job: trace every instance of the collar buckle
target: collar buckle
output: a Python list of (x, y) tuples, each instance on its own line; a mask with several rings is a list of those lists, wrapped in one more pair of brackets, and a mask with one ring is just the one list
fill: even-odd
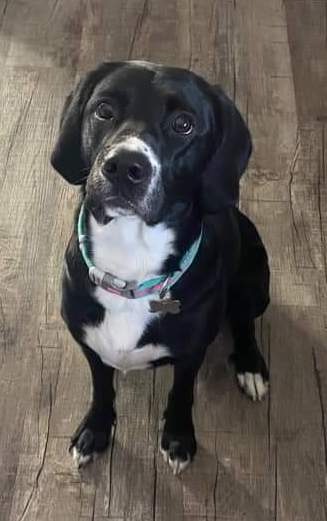
[(92, 265), (89, 269), (89, 277), (92, 282), (96, 285), (100, 286), (105, 289), (108, 290), (112, 289), (113, 290), (124, 294), (135, 290), (137, 283), (136, 281), (126, 281), (115, 276), (107, 272), (103, 272), (103, 271)]
[(124, 292), (126, 291), (133, 290), (137, 286), (137, 282), (135, 281), (126, 281), (115, 276), (107, 272), (105, 272), (102, 282), (103, 285), (111, 287), (113, 289)]

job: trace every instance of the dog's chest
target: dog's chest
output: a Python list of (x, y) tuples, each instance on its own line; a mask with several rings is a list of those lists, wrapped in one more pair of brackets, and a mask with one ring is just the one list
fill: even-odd
[[(146, 368), (150, 363), (163, 357), (170, 356), (167, 346), (148, 344), (140, 348), (136, 347), (144, 331), (151, 321), (158, 319), (158, 315), (150, 312), (149, 303), (155, 297), (149, 296), (137, 299), (130, 299), (110, 293), (99, 287), (95, 291), (95, 298), (105, 309), (104, 319), (100, 324), (84, 326), (84, 340), (88, 346), (98, 353), (103, 362), (123, 371)], [(160, 225), (156, 227), (148, 227), (141, 221), (136, 218), (126, 218), (122, 217), (105, 226), (98, 225), (93, 219), (90, 224), (90, 229), (94, 262), (96, 266), (121, 278), (128, 281), (135, 280), (140, 281), (150, 278), (156, 274), (169, 254), (173, 253), (173, 232)]]

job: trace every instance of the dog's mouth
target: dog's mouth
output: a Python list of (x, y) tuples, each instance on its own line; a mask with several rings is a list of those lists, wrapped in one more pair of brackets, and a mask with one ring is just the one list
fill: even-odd
[(102, 224), (107, 224), (111, 219), (124, 216), (136, 215), (137, 211), (132, 202), (127, 198), (121, 195), (102, 195), (87, 191), (84, 203), (86, 207), (92, 214), (97, 221)]
[(96, 162), (87, 180), (85, 187), (85, 205), (99, 223), (106, 224), (112, 219), (125, 216), (136, 216), (143, 220), (146, 224), (153, 224), (157, 222), (160, 217), (160, 212), (163, 206), (164, 200), (164, 191), (159, 178), (155, 180), (153, 176), (146, 182), (142, 182), (126, 180), (126, 177), (117, 175), (117, 179), (107, 179), (102, 170), (104, 164)]

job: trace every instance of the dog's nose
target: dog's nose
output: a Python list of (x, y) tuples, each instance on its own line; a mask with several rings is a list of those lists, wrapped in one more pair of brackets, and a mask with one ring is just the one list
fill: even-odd
[(130, 183), (137, 184), (144, 182), (151, 174), (151, 166), (148, 160), (142, 154), (131, 152), (125, 152), (123, 153), (117, 154), (109, 158), (102, 166), (102, 173), (107, 179), (113, 183), (120, 181), (128, 180)]

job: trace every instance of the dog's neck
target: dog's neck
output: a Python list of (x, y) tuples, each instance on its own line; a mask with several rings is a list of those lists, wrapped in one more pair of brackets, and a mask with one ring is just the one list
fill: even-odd
[(173, 230), (160, 223), (153, 226), (148, 226), (137, 216), (123, 216), (112, 219), (107, 225), (99, 224), (91, 214), (89, 220), (89, 233), (91, 245), (91, 254), (94, 264), (103, 271), (111, 273), (120, 278), (127, 281), (140, 281), (160, 273), (167, 258), (174, 253), (175, 237)]
[(161, 222), (154, 225), (147, 225), (139, 216), (124, 216), (116, 217), (106, 224), (99, 223), (89, 212), (87, 229), (90, 240), (90, 254), (95, 265), (102, 270), (113, 274), (121, 279), (128, 281), (142, 281), (151, 277), (178, 269), (178, 262), (190, 245), (199, 234), (200, 226), (196, 226), (196, 221), (193, 217), (185, 220), (177, 226), (170, 223)]

